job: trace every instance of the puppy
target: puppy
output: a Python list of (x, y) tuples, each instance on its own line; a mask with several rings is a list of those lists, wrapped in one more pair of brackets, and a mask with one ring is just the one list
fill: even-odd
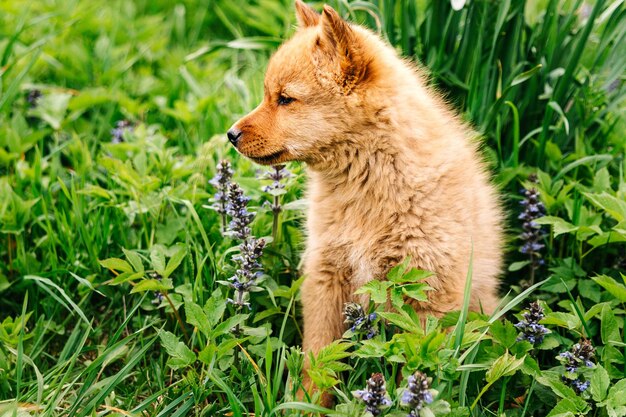
[(342, 310), (345, 302), (355, 300), (354, 291), (373, 279), (384, 279), (390, 268), (410, 255), (411, 266), (435, 273), (426, 281), (435, 291), (429, 292), (429, 302), (407, 301), (421, 314), (439, 316), (462, 306), (470, 258), (473, 262), (470, 309), (491, 313), (498, 303), (498, 280), (502, 257), (502, 214), (496, 193), (477, 148), (476, 135), (429, 85), (423, 72), (412, 63), (397, 56), (394, 49), (369, 30), (346, 22), (330, 6), (325, 6), (321, 15), (300, 1), (295, 1), (299, 30), (271, 57), (265, 78), (263, 101), (256, 109), (235, 123), (228, 133), (228, 138), (240, 153), (258, 163), (267, 165), (293, 161), (306, 162), (309, 177), (307, 230), (308, 236), (304, 258), (305, 279), (301, 292), (304, 320), (304, 350), (315, 353), (344, 333)]

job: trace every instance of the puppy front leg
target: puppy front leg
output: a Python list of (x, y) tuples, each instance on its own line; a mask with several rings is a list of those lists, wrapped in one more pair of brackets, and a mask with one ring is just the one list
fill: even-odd
[[(301, 290), (301, 298), (303, 307), (304, 329), (303, 347), (306, 355), (305, 362), (305, 369), (303, 377), (303, 384), (308, 393), (312, 393), (314, 388), (307, 371), (310, 367), (309, 353), (316, 355), (325, 346), (340, 338), (344, 331), (343, 307), (347, 297), (343, 279), (327, 274), (318, 273), (306, 277)], [(328, 406), (332, 404), (332, 397), (327, 394), (323, 394), (322, 405)]]

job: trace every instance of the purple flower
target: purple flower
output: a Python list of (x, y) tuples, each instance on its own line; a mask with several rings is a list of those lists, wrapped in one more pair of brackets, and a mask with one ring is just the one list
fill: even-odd
[(578, 379), (577, 379), (572, 382), (572, 386), (577, 393), (579, 394), (585, 391), (590, 385), (590, 381), (585, 381), (583, 382)]
[(225, 232), (227, 221), (227, 208), (229, 201), (229, 190), (233, 174), (233, 170), (231, 169), (231, 165), (226, 159), (217, 164), (216, 175), (208, 182), (217, 189), (213, 199), (212, 209), (219, 213), (222, 219), (222, 232)]
[(29, 91), (26, 99), (29, 104), (30, 109), (37, 107), (39, 99), (43, 96), (42, 92), (37, 89), (33, 89)]
[(375, 325), (378, 317), (376, 313), (373, 313), (366, 315), (361, 305), (357, 303), (350, 302), (344, 304), (344, 315), (345, 319), (344, 322), (349, 328), (353, 332), (360, 335), (365, 335), (365, 339), (370, 339), (376, 336), (377, 332)]
[(265, 240), (250, 237), (239, 246), (240, 253), (232, 258), (238, 265), (233, 276), (229, 278), (231, 287), (235, 289), (236, 293), (236, 300), (230, 300), (238, 309), (244, 306), (249, 307), (248, 303), (244, 301), (245, 295), (254, 285), (256, 281), (262, 274), (259, 259), (263, 252), (265, 245)]
[(152, 304), (159, 307), (164, 299), (164, 297), (162, 293), (158, 291), (155, 291), (153, 294), (153, 298), (151, 301)]
[(272, 202), (265, 202), (270, 208), (273, 214), (272, 237), (276, 240), (278, 229), (278, 219), (279, 215), (282, 211), (282, 206), (280, 203), (280, 196), (284, 191), (285, 185), (281, 181), (291, 176), (291, 173), (286, 169), (284, 165), (274, 165), (271, 171), (267, 172), (264, 178), (273, 181), (270, 185), (263, 187), (263, 191), (272, 195)]
[(284, 189), (285, 185), (281, 181), (291, 176), (291, 174), (285, 167), (285, 165), (274, 165), (270, 171), (266, 173), (266, 175), (262, 178), (271, 180), (273, 182), (269, 185), (263, 187), (263, 191), (270, 193), (275, 190)]
[(522, 314), (523, 319), (514, 326), (520, 330), (517, 341), (526, 340), (534, 345), (541, 343), (543, 341), (545, 334), (549, 333), (548, 329), (539, 323), (540, 320), (544, 318), (544, 313), (542, 308), (537, 301), (531, 303), (528, 310)]
[(370, 413), (374, 416), (378, 416), (382, 413), (382, 409), (391, 405), (391, 400), (387, 397), (385, 382), (383, 375), (379, 373), (374, 373), (367, 381), (367, 387), (363, 390), (354, 391), (354, 396), (361, 399), (366, 404), (366, 411)]
[(243, 190), (235, 183), (230, 183), (228, 190), (228, 198), (226, 206), (226, 212), (231, 218), (228, 228), (229, 228), (229, 234), (234, 238), (240, 240), (246, 240), (247, 237), (250, 236), (251, 230), (249, 226), (254, 218), (255, 214), (254, 212), (248, 212), (247, 205), (250, 199), (243, 194)]
[(239, 247), (239, 253), (231, 258), (236, 263), (235, 274), (229, 278), (230, 285), (236, 292), (236, 297), (229, 301), (239, 309), (245, 306), (249, 308), (249, 304), (245, 300), (246, 295), (255, 284), (256, 280), (262, 275), (260, 259), (266, 243), (264, 239), (256, 239), (251, 233), (250, 224), (254, 218), (255, 213), (247, 211), (247, 205), (250, 199), (243, 194), (243, 191), (238, 184), (231, 182), (228, 188), (228, 198), (226, 206), (226, 213), (231, 216), (231, 220), (228, 233), (236, 239), (241, 240)]
[[(540, 192), (534, 188), (520, 190), (524, 197), (520, 204), (524, 209), (518, 217), (522, 222), (522, 227), (523, 231), (519, 236), (523, 243), (519, 249), (522, 254), (528, 255), (530, 263), (531, 272), (530, 282), (534, 282), (534, 276), (535, 270), (544, 264), (540, 251), (546, 246), (541, 242), (544, 236), (540, 225), (535, 222), (536, 219), (543, 217), (546, 213), (545, 207), (540, 200)], [(533, 174), (527, 179), (532, 183), (538, 183), (537, 176)]]
[(426, 405), (432, 403), (434, 399), (431, 388), (431, 378), (428, 378), (423, 372), (417, 371), (408, 378), (408, 384), (401, 397), (401, 403), (411, 409), (407, 417), (418, 417), (421, 409)]
[(579, 373), (579, 367), (584, 366), (590, 368), (594, 366), (592, 359), (595, 355), (595, 349), (589, 340), (583, 339), (576, 344), (569, 351), (561, 353), (557, 358), (564, 365), (566, 372), (561, 378), (563, 382), (571, 387), (579, 394), (585, 391), (589, 386), (589, 381), (585, 381)]
[(124, 142), (124, 133), (127, 131), (132, 131), (133, 127), (131, 122), (127, 120), (121, 120), (116, 122), (115, 128), (110, 131), (111, 137), (111, 143), (115, 144)]

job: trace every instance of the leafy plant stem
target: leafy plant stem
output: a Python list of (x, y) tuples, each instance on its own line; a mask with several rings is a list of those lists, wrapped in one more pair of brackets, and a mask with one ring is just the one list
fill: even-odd
[(392, 375), (388, 383), (390, 392), (391, 390), (392, 392), (395, 388), (397, 376), (398, 366), (396, 362), (394, 362), (392, 366)]
[(8, 269), (9, 273), (13, 273), (13, 266), (12, 245), (12, 235), (8, 233), (7, 238), (7, 242), (8, 262)]
[[(221, 233), (223, 234), (226, 232), (227, 228), (227, 216), (225, 213), (221, 215)], [(225, 203), (222, 203), (222, 207), (224, 211), (226, 210), (225, 205)]]
[(592, 334), (589, 328), (584, 316), (580, 310), (580, 309), (569, 289), (565, 283), (562, 278), (560, 279), (564, 286), (567, 292), (571, 302), (575, 311), (582, 323), (586, 334), (586, 336), (584, 334), (582, 335), (586, 337), (590, 337)]
[(179, 313), (175, 307), (171, 299), (166, 291), (162, 291), (161, 293), (168, 302), (179, 325), (187, 341), (188, 343), (190, 339)]
[(504, 411), (504, 405), (506, 397), (506, 390), (510, 377), (505, 377), (501, 388), (499, 404), (498, 413), (498, 415), (502, 415)]
[(20, 331), (18, 341), (17, 357), (16, 370), (16, 401), (19, 401), (20, 397), (20, 393), (22, 380), (23, 361), (24, 347), (23, 343), (24, 339), (24, 334), (26, 329), (26, 325), (25, 321), (27, 312), (26, 311), (28, 303), (28, 292), (26, 292), (23, 303), (22, 308), (22, 313), (20, 319)]
[[(280, 212), (279, 210), (273, 209), (273, 213), (272, 234), (273, 242), (276, 242), (278, 229), (278, 224)], [(273, 199), (273, 208), (279, 207), (280, 200), (279, 202), (279, 196), (274, 196)]]
[(528, 391), (528, 393), (524, 402), (524, 406), (521, 417), (525, 417), (527, 410), (528, 406), (530, 403), (530, 399), (532, 396), (532, 395), (536, 381), (533, 378), (533, 380)]
[(482, 389), (470, 407), (470, 410), (474, 410), (480, 399), (493, 384), (495, 381), (493, 382), (488, 382)]

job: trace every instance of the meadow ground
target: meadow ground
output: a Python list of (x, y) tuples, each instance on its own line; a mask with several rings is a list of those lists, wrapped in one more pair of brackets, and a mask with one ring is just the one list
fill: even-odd
[[(292, 0), (31, 1), (0, 1), (0, 416), (270, 416), (324, 413), (316, 397), (296, 400), (303, 362), (299, 297), (305, 176), (302, 164), (267, 170), (239, 157), (223, 136), (232, 123), (257, 105), (262, 96), (263, 73), (270, 53), (295, 29)], [(451, 416), (626, 416), (626, 192), (624, 152), (626, 148), (626, 6), (623, 1), (372, 0), (328, 2), (346, 17), (377, 30), (403, 54), (430, 68), (433, 82), (480, 133), (484, 153), (507, 208), (508, 240), (501, 309), (492, 317), (468, 312), (466, 308), (423, 326), (410, 309), (385, 310), (386, 302), (425, 296), (424, 273), (399, 266), (389, 274), (389, 285), (370, 285), (371, 305), (346, 307), (347, 333), (313, 359), (312, 380), (335, 393), (337, 406), (326, 415)], [(242, 245), (264, 238), (263, 254), (242, 265)], [(250, 222), (251, 235), (232, 233), (233, 212), (239, 225)], [(233, 179), (221, 160), (231, 163)], [(218, 192), (231, 180), (227, 194)]]

